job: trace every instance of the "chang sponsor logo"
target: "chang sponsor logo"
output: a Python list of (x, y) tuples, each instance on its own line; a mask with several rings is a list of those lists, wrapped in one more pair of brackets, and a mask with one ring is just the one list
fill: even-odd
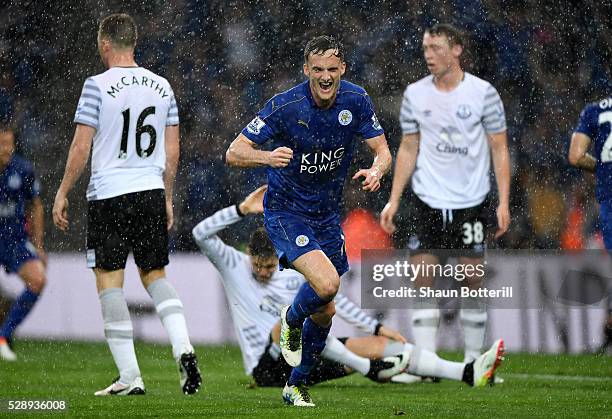
[(464, 144), (463, 135), (462, 137), (461, 132), (454, 127), (444, 127), (439, 134), (440, 142), (436, 146), (436, 150), (441, 153), (448, 154), (456, 154), (464, 156), (468, 154), (468, 146), (458, 146), (455, 144)]
[(438, 143), (436, 146), (436, 150), (441, 153), (450, 154), (458, 154), (464, 156), (468, 155), (468, 147), (456, 147), (456, 146), (444, 143)]
[(339, 167), (342, 161), (345, 151), (345, 147), (341, 147), (334, 150), (314, 152), (315, 153), (304, 153), (301, 155), (300, 166), (300, 173), (316, 174), (318, 173), (329, 172)]

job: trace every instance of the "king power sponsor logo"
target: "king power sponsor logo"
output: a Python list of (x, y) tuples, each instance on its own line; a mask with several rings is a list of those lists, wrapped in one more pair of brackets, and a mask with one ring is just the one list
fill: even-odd
[(315, 153), (304, 153), (301, 155), (300, 166), (300, 173), (316, 174), (318, 173), (329, 172), (339, 167), (342, 162), (343, 157), (345, 153), (345, 147), (341, 147), (334, 150), (314, 152)]

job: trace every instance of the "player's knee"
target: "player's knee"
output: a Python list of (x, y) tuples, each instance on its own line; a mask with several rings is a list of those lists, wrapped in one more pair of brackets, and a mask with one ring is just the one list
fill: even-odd
[(34, 292), (38, 294), (42, 292), (46, 283), (46, 278), (45, 269), (41, 261), (34, 259), (29, 261), (22, 265), (18, 273), (22, 280), (25, 284), (27, 288)]
[(339, 278), (332, 278), (328, 279), (319, 287), (320, 293), (318, 293), (321, 298), (325, 300), (333, 300), (338, 292), (339, 286)]
[(336, 314), (335, 305), (334, 301), (332, 301), (329, 303), (324, 307), (323, 312), (327, 318), (328, 317), (330, 319)]

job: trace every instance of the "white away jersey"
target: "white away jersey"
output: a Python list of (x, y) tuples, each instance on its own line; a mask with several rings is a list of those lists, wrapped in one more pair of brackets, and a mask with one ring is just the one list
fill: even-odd
[(93, 145), (90, 182), (87, 191), (87, 200), (99, 200), (139, 191), (164, 188), (163, 177), (166, 162), (165, 145), (165, 127), (179, 124), (178, 111), (173, 92), (167, 80), (141, 67), (113, 67), (103, 73), (86, 79), (73, 122), (90, 126), (96, 129)]
[(464, 79), (452, 92), (441, 92), (435, 86), (431, 75), (409, 85), (404, 93), (400, 115), (400, 121), (403, 134), (411, 134), (420, 133), (420, 143), (415, 172), (412, 177), (412, 189), (419, 198), (433, 208), (442, 209), (459, 209), (473, 207), (483, 202), (490, 189), (489, 175), (490, 165), (490, 151), (487, 134), (501, 133), (506, 130), (505, 111), (499, 94), (491, 84), (466, 72)]
[[(193, 235), (200, 249), (220, 272), (235, 330), (241, 350), (246, 373), (250, 374), (257, 365), (268, 343), (270, 332), (280, 317), (280, 309), (285, 305), (291, 304), (305, 278), (296, 271), (288, 269), (276, 271), (267, 283), (255, 280), (249, 255), (225, 244), (216, 234), (221, 230), (241, 219), (233, 205), (217, 212), (199, 223), (193, 230)], [(365, 313), (343, 295), (337, 294), (335, 301), (337, 314), (349, 323), (372, 334), (378, 322)]]

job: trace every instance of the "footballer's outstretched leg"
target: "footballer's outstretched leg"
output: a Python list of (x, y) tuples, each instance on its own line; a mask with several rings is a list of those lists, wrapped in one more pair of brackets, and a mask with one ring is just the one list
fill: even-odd
[(467, 363), (449, 361), (441, 358), (435, 353), (424, 348), (407, 343), (403, 343), (392, 341), (386, 344), (384, 355), (396, 354), (407, 352), (410, 358), (408, 365), (405, 372), (392, 377), (390, 381), (408, 384), (420, 381), (424, 378), (445, 379), (464, 382), (470, 386), (481, 387), (487, 384), (493, 384), (494, 373), (503, 360), (504, 346), (503, 340), (499, 338), (490, 349), (475, 360)]

